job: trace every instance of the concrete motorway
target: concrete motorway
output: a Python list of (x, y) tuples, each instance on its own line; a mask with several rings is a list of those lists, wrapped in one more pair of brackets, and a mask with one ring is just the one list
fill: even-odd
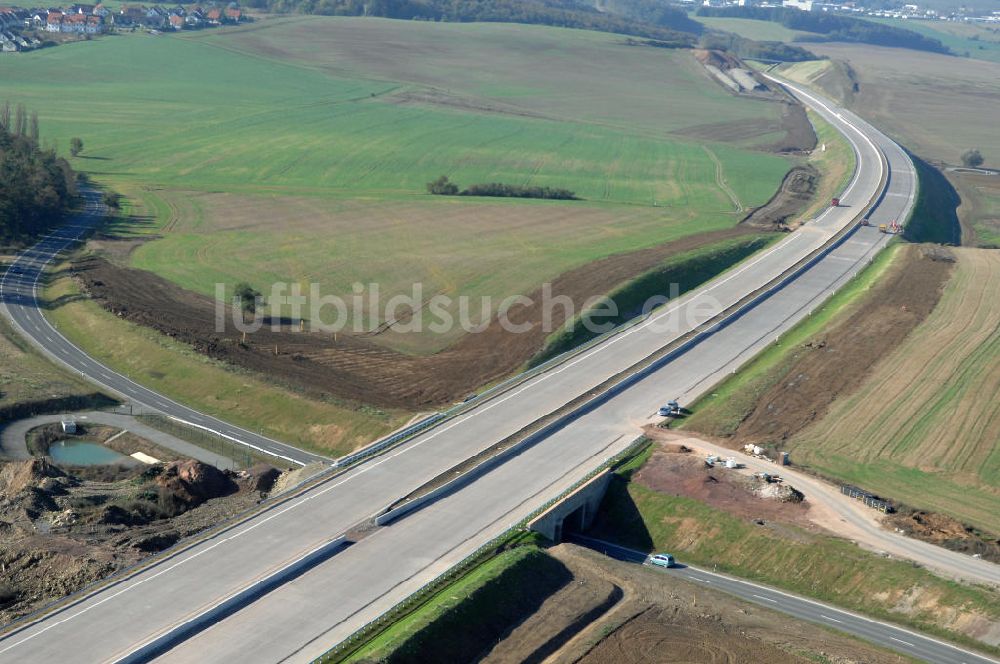
[(889, 239), (872, 228), (862, 228), (790, 284), (623, 393), (606, 400), (554, 434), (459, 491), (370, 534), (225, 617), (214, 619), (192, 636), (182, 628), (259, 580), (270, 577), (449, 468), (543, 417), (653, 353), (679, 335), (761, 286), (823, 244), (876, 194), (884, 167), (892, 168), (886, 195), (871, 219), (876, 224), (905, 219), (915, 196), (914, 172), (906, 155), (876, 129), (814, 97), (809, 103), (850, 138), (859, 154), (859, 169), (841, 199), (845, 207), (828, 209), (820, 218), (702, 288), (658, 310), (649, 319), (369, 461), (346, 470), (301, 494), (204, 540), (31, 621), (18, 623), (0, 638), (0, 661), (111, 661), (149, 658), (148, 644), (176, 634), (164, 661), (309, 661), (504, 530), (629, 443), (665, 398), (693, 399), (768, 344), (850, 279)]
[[(915, 632), (833, 607), (829, 605), (765, 586), (683, 564), (680, 560), (675, 568), (652, 567), (664, 573), (666, 584), (674, 576), (696, 582), (714, 590), (736, 596), (746, 601), (864, 639), (893, 651), (934, 664), (997, 664), (996, 660)], [(566, 540), (622, 561), (645, 564), (647, 557), (645, 553), (600, 540), (578, 535), (569, 535)]]
[(230, 424), (182, 405), (167, 397), (148, 389), (93, 359), (66, 339), (44, 316), (45, 305), (38, 297), (44, 271), (65, 250), (78, 244), (103, 218), (105, 211), (99, 192), (89, 189), (83, 192), (85, 203), (84, 211), (29, 249), (21, 253), (0, 280), (0, 309), (16, 329), (50, 358), (108, 391), (136, 404), (211, 430), (234, 441), (276, 457), (283, 461), (301, 465), (327, 459)]

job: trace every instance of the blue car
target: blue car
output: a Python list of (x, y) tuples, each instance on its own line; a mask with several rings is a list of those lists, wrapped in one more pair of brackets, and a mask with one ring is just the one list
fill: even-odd
[(648, 559), (648, 561), (651, 565), (665, 567), (669, 568), (675, 566), (675, 559), (671, 554), (665, 553), (651, 555)]

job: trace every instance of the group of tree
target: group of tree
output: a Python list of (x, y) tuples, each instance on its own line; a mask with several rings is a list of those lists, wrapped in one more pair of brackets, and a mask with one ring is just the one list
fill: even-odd
[(805, 49), (793, 45), (775, 41), (756, 41), (728, 32), (709, 32), (702, 36), (699, 44), (701, 48), (724, 51), (728, 52), (740, 58), (768, 61), (793, 62), (800, 62), (818, 59), (816, 55)]
[(344, 16), (373, 16), (402, 19), (461, 22), (505, 22), (547, 25), (625, 34), (648, 38), (677, 47), (692, 47), (702, 26), (689, 18), (684, 11), (650, 0), (243, 0), (247, 6), (279, 13), (296, 13)]
[(427, 191), (432, 194), (439, 195), (481, 196), (488, 197), (529, 198), (563, 200), (578, 200), (574, 192), (567, 189), (542, 186), (514, 185), (497, 182), (474, 184), (463, 190), (446, 176), (443, 175), (427, 184)]
[(22, 104), (13, 108), (7, 103), (0, 107), (0, 242), (7, 243), (23, 241), (46, 231), (58, 222), (73, 204), (76, 194), (76, 175), (66, 160), (58, 156), (53, 148), (44, 148), (40, 145), (37, 113), (29, 113)]
[(258, 304), (263, 304), (263, 300), (262, 293), (254, 288), (248, 282), (239, 282), (234, 289), (234, 297), (243, 313), (244, 320), (255, 314)]
[(969, 149), (962, 153), (961, 158), (962, 163), (965, 167), (972, 168), (978, 168), (984, 163), (984, 159), (979, 149)]
[(701, 7), (697, 12), (699, 16), (755, 19), (778, 23), (790, 29), (815, 34), (801, 35), (795, 39), (799, 42), (842, 41), (943, 53), (950, 53), (949, 49), (939, 40), (922, 35), (914, 31), (858, 18), (820, 12), (806, 12), (794, 8), (774, 7)]

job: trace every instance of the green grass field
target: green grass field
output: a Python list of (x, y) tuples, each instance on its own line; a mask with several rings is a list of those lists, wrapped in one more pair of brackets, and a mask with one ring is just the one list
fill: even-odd
[(959, 210), (959, 216), (972, 225), (976, 246), (1000, 248), (1000, 177), (963, 174), (956, 179), (960, 184), (962, 204)]
[[(676, 140), (669, 132), (696, 126), (709, 117), (716, 121), (777, 120), (778, 107), (735, 100), (697, 71), (688, 54), (624, 46), (616, 36), (518, 26), (445, 26), (391, 21), (313, 18), (257, 25), (253, 31), (173, 36), (126, 35), (64, 46), (0, 62), (5, 98), (39, 110), (45, 135), (65, 146), (70, 136), (82, 136), (87, 150), (75, 165), (107, 181), (130, 180), (194, 190), (350, 196), (420, 195), (426, 181), (444, 172), (465, 183), (495, 180), (570, 187), (587, 200), (723, 208), (726, 203), (715, 187), (711, 164), (697, 144)], [(428, 79), (404, 70), (383, 71), (338, 58), (337, 44), (373, 24), (380, 29), (372, 39), (395, 39), (414, 52), (408, 63)], [(722, 148), (719, 154), (741, 197), (752, 203), (768, 196), (785, 162), (779, 158)], [(312, 46), (302, 35), (323, 39), (316, 47), (340, 64), (339, 69), (272, 52), (270, 43)], [(573, 80), (565, 77), (579, 57), (613, 57), (605, 64), (620, 80), (605, 84), (598, 70)], [(464, 36), (438, 60), (418, 57), (423, 41)], [(529, 63), (514, 51), (527, 43), (544, 52), (546, 67), (522, 73)], [(466, 56), (473, 51), (507, 76), (491, 77)], [(391, 48), (382, 40), (356, 56), (366, 62)]]
[[(82, 136), (86, 151), (73, 164), (132, 197), (131, 206), (152, 219), (132, 232), (162, 237), (138, 249), (132, 263), (209, 296), (218, 282), (248, 281), (266, 293), (274, 281), (318, 283), (324, 294), (349, 295), (352, 283), (379, 283), (385, 299), (421, 281), (427, 294), (504, 297), (530, 291), (561, 273), (607, 255), (649, 247), (689, 234), (732, 226), (739, 218), (729, 197), (716, 182), (716, 165), (699, 143), (683, 135), (703, 125), (730, 125), (730, 143), (710, 143), (726, 180), (745, 208), (761, 204), (773, 193), (790, 163), (785, 157), (746, 149), (780, 137), (780, 105), (737, 99), (710, 80), (689, 52), (629, 46), (616, 35), (522, 25), (421, 23), (373, 19), (302, 17), (266, 20), (244, 28), (155, 37), (138, 33), (67, 45), (0, 62), (5, 97), (39, 110), (44, 134), (66, 147), (71, 136)], [(495, 181), (571, 188), (587, 200), (574, 202), (437, 198), (425, 194), (424, 183), (445, 172), (460, 184)], [(461, 335), (454, 334), (390, 341), (397, 349), (419, 353), (438, 351)]]

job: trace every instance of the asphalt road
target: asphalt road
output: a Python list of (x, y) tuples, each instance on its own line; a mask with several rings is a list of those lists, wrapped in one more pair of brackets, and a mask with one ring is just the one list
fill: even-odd
[(63, 251), (76, 245), (100, 222), (105, 212), (100, 193), (88, 189), (83, 192), (85, 209), (68, 223), (44, 238), (31, 248), (21, 253), (0, 280), (0, 309), (19, 331), (52, 359), (125, 400), (209, 429), (238, 442), (293, 464), (302, 465), (316, 461), (330, 461), (325, 458), (230, 424), (209, 415), (200, 413), (141, 385), (95, 360), (66, 339), (44, 316), (45, 304), (39, 300), (39, 292), (45, 271)]
[(147, 657), (146, 646), (164, 637), (184, 633), (163, 656), (164, 661), (308, 661), (390, 607), (576, 481), (609, 456), (626, 447), (663, 401), (678, 396), (686, 403), (737, 368), (805, 316), (860, 270), (889, 239), (872, 228), (863, 228), (781, 290), (628, 389), (600, 403), (552, 435), (466, 487), (320, 561), (258, 599), (191, 635), (182, 628), (202, 615), (309, 554), (428, 480), (546, 415), (636, 363), (798, 262), (850, 221), (876, 192), (884, 168), (879, 152), (884, 151), (891, 174), (885, 199), (871, 217), (875, 224), (906, 218), (915, 194), (914, 172), (906, 155), (876, 129), (814, 97), (810, 103), (850, 138), (859, 154), (859, 170), (841, 198), (843, 207), (831, 209), (760, 255), (661, 310), (642, 323), (378, 457), (347, 470), (299, 496), (224, 531), (31, 622), (20, 623), (0, 638), (0, 661), (114, 661)]
[[(875, 620), (819, 602), (755, 583), (691, 566), (678, 561), (678, 566), (671, 568), (652, 567), (665, 575), (665, 583), (669, 583), (669, 577), (677, 577), (696, 582), (712, 589), (736, 596), (746, 601), (861, 638), (899, 653), (935, 664), (996, 664), (996, 660), (888, 623)], [(567, 540), (619, 560), (645, 565), (647, 557), (645, 553), (600, 540), (572, 534)]]
[(91, 423), (118, 428), (132, 433), (162, 447), (173, 451), (187, 458), (193, 458), (221, 469), (238, 469), (238, 464), (233, 459), (196, 445), (149, 426), (129, 415), (99, 411), (42, 415), (13, 422), (0, 430), (0, 448), (5, 456), (16, 459), (27, 459), (31, 457), (27, 449), (26, 436), (27, 432), (36, 427), (45, 424), (56, 423), (66, 419), (73, 419), (84, 425)]

